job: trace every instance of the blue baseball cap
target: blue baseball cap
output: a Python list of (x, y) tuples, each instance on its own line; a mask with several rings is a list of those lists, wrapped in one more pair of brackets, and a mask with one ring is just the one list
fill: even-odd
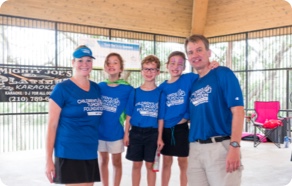
[(76, 50), (75, 51), (73, 54), (73, 57), (75, 58), (79, 58), (86, 57), (84, 56), (90, 57), (94, 59), (95, 59), (92, 54), (92, 51), (87, 47), (83, 47), (79, 48)]

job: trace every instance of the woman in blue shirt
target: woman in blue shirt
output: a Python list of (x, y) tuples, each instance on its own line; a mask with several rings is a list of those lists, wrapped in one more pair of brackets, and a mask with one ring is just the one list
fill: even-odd
[[(47, 133), (46, 156), (46, 174), (49, 181), (62, 184), (77, 184), (75, 183), (91, 186), (96, 182), (100, 180), (99, 170), (97, 158), (98, 136), (98, 127), (100, 118), (102, 114), (102, 105), (100, 97), (101, 93), (100, 92), (99, 86), (88, 78), (92, 69), (93, 57), (90, 49), (85, 46), (81, 46), (74, 50), (72, 64), (74, 72), (71, 78), (56, 85), (50, 96), (49, 103), (49, 116)], [(54, 150), (55, 162), (53, 162), (53, 152)]]

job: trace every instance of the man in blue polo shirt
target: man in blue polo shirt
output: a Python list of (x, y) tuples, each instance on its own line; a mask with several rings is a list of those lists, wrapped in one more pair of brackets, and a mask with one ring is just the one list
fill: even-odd
[(203, 35), (193, 35), (186, 39), (185, 47), (188, 59), (193, 69), (197, 71), (199, 77), (194, 83), (191, 90), (190, 101), (190, 121), (191, 119), (189, 138), (190, 144), (190, 148), (188, 168), (188, 179), (189, 185), (212, 186), (239, 186), (241, 181), (242, 165), (241, 166), (240, 143), (244, 120), (244, 112), (242, 92), (238, 81), (233, 72), (228, 67), (221, 67), (211, 70), (208, 67), (210, 63), (209, 60), (211, 53), (208, 40)]

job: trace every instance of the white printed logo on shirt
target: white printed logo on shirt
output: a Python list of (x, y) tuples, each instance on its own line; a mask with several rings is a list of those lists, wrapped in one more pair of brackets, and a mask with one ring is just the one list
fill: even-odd
[(180, 89), (177, 92), (170, 94), (167, 95), (167, 103), (166, 103), (168, 107), (171, 107), (172, 106), (184, 104), (184, 96), (186, 95), (185, 91), (184, 91)]
[(158, 103), (148, 102), (139, 102), (135, 105), (141, 107), (136, 110), (143, 116), (147, 116), (157, 118), (158, 112)]
[(116, 113), (117, 109), (117, 108), (120, 104), (120, 100), (118, 98), (114, 98), (105, 96), (102, 96), (102, 100), (103, 108), (105, 111)]
[(212, 88), (208, 85), (207, 86), (197, 90), (191, 94), (190, 100), (193, 105), (196, 106), (197, 106), (204, 103), (208, 102), (208, 95), (212, 92)]
[(102, 113), (103, 108), (102, 107), (102, 103), (100, 99), (78, 99), (77, 102), (79, 104), (87, 104), (87, 106), (84, 106), (83, 110), (87, 112), (89, 116), (90, 115), (92, 116), (95, 115), (101, 115)]

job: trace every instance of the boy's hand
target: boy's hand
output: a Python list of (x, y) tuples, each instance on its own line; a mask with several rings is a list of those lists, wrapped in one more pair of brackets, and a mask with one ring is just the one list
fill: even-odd
[(129, 146), (129, 135), (125, 134), (124, 137), (123, 142), (124, 140), (124, 146)]
[(162, 139), (158, 139), (157, 144), (159, 150), (161, 151), (164, 145), (164, 143)]

